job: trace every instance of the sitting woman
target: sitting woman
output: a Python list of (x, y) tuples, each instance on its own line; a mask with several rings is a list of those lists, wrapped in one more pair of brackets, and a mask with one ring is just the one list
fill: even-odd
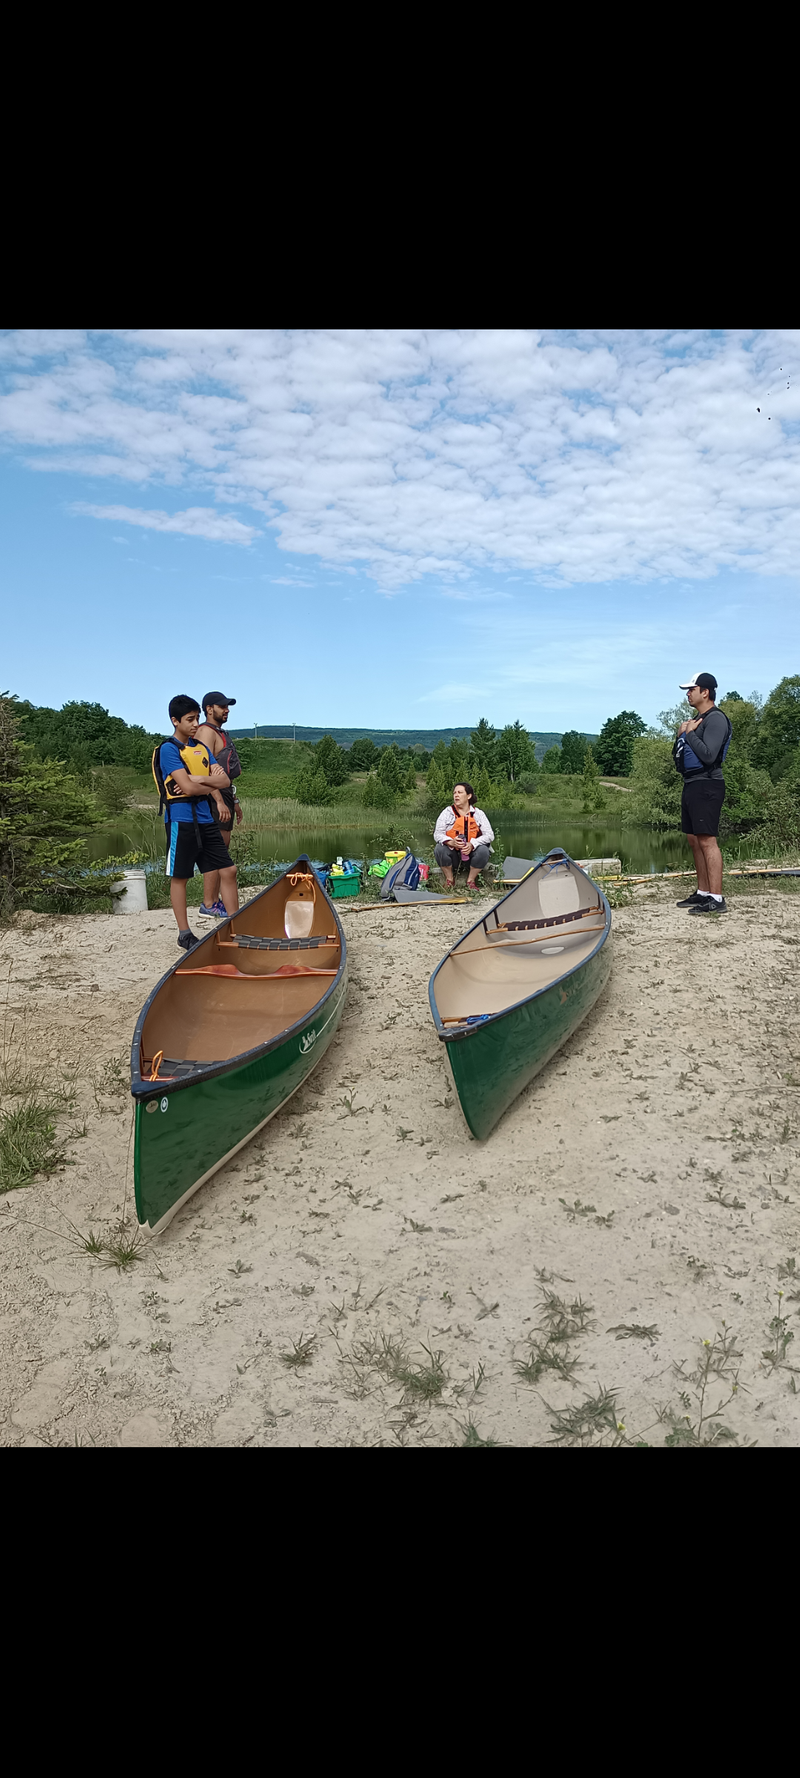
[(491, 842), (494, 834), (486, 815), (475, 806), (475, 793), (470, 783), (456, 783), (453, 793), (452, 804), (443, 810), (436, 823), (434, 833), (436, 861), (443, 871), (445, 883), (452, 887), (455, 872), (461, 863), (469, 865), (468, 888), (475, 888), (478, 872), (486, 868), (489, 862)]

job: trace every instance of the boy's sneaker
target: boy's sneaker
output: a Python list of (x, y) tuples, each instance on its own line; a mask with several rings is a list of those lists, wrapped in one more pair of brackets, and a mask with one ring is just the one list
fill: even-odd
[(215, 917), (217, 913), (218, 904), (214, 903), (208, 906), (204, 903), (201, 903), (199, 909), (199, 914), (209, 917)]
[(702, 896), (697, 906), (688, 909), (691, 915), (704, 914), (724, 914), (728, 912), (727, 905), (724, 899), (716, 900), (709, 895)]
[(227, 918), (227, 911), (221, 899), (219, 899), (213, 903), (213, 913), (217, 916), (223, 918)]
[(679, 900), (676, 904), (677, 907), (683, 909), (695, 907), (704, 897), (697, 890), (683, 900)]
[(179, 947), (185, 950), (188, 954), (200, 941), (191, 931), (179, 935), (177, 943)]

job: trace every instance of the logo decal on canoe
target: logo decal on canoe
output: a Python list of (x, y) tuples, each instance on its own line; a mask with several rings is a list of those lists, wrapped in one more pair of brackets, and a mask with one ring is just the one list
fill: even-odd
[(311, 1050), (316, 1042), (317, 1038), (317, 1033), (315, 1029), (305, 1035), (301, 1041), (300, 1046), (300, 1054), (306, 1054)]
[(161, 1099), (160, 1104), (160, 1109), (162, 1113), (167, 1112), (169, 1101), (166, 1096)]

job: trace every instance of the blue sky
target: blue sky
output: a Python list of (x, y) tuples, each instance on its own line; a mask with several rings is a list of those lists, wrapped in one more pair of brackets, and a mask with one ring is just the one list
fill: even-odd
[(762, 332), (176, 331), (40, 331), (0, 335), (0, 568), (4, 606), (2, 684), (40, 704), (84, 696), (158, 729), (173, 691), (220, 688), (237, 697), (236, 721), (412, 727), (521, 719), (532, 729), (597, 729), (608, 714), (633, 706), (648, 720), (678, 699), (678, 679), (710, 668), (726, 689), (767, 691), (783, 675), (800, 669), (800, 405), (792, 373), (800, 335)]

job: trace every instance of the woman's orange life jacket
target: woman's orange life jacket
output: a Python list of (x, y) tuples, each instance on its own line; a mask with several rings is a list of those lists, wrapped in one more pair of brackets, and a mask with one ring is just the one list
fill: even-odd
[(454, 846), (462, 844), (468, 840), (473, 840), (480, 837), (480, 829), (471, 811), (468, 816), (456, 816), (455, 822), (446, 832), (446, 838)]

